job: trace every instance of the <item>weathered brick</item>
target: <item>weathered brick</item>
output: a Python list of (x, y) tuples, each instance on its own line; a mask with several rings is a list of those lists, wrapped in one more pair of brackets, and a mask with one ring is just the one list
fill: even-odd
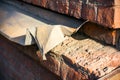
[(47, 59), (48, 60), (44, 61), (41, 59), (41, 55), (40, 54), (39, 56), (40, 52), (37, 53), (38, 55), (40, 59), (41, 64), (46, 68), (55, 74), (61, 77), (62, 80), (80, 80), (80, 79), (84, 80), (88, 80), (88, 75), (84, 74), (82, 74), (82, 72), (75, 71), (74, 68), (72, 68), (63, 61), (60, 56), (55, 58), (55, 55), (57, 54), (48, 55), (47, 53), (46, 57), (47, 55)]
[(61, 67), (60, 71), (61, 73), (60, 74), (63, 80), (81, 80), (79, 79), (84, 80), (89, 80), (87, 75), (85, 74), (80, 73), (82, 72), (79, 73), (72, 68), (71, 68), (64, 63), (61, 63)]
[[(87, 20), (91, 20), (89, 21), (94, 22), (110, 28), (120, 28), (120, 18), (119, 14), (120, 10), (119, 4), (120, 6), (120, 0), (112, 0), (108, 1), (102, 0), (32, 0), (32, 3), (36, 5), (38, 5), (42, 7), (47, 8), (60, 13), (69, 15), (79, 19), (82, 18)], [(30, 2), (29, 0), (25, 0), (26, 2)]]
[(60, 62), (56, 59), (53, 57), (49, 55), (45, 55), (47, 56), (47, 61), (43, 61), (42, 59), (42, 55), (41, 57), (39, 51), (37, 54), (39, 57), (41, 64), (46, 68), (55, 74), (59, 76), (60, 76)]
[(102, 7), (104, 6), (101, 7), (93, 5), (89, 5), (85, 4), (87, 5), (82, 5), (82, 9), (81, 13), (82, 11), (81, 18), (82, 18), (90, 21), (96, 23), (103, 25), (105, 27), (114, 28), (116, 28), (114, 29), (119, 28), (120, 18), (120, 17), (118, 13), (120, 12), (120, 7), (119, 6), (111, 7)]
[(120, 0), (106, 0), (108, 1), (104, 0), (89, 0), (90, 3), (103, 6), (113, 6), (120, 5)]
[(113, 71), (107, 75), (102, 77), (103, 78), (97, 79), (100, 80), (119, 80), (120, 79), (119, 75), (120, 77), (120, 68), (117, 69)]
[(111, 57), (111, 62), (107, 63), (110, 65), (108, 66), (114, 67), (118, 65), (119, 65), (120, 61), (120, 59), (118, 58), (120, 58), (119, 54), (120, 52), (116, 52), (108, 56)]
[[(95, 78), (103, 76), (109, 73), (113, 70), (117, 68), (120, 64), (119, 60), (120, 54), (119, 54), (120, 52), (116, 49), (107, 45), (99, 43), (91, 39), (89, 39), (86, 37), (84, 36), (83, 38), (81, 34), (78, 35), (80, 36), (75, 37), (73, 37), (77, 35), (71, 36), (74, 38), (68, 38), (71, 40), (65, 40), (62, 44), (58, 45), (54, 50), (53, 48), (53, 52), (55, 52), (56, 54), (63, 53), (62, 55), (66, 56), (62, 58), (64, 58), (64, 60), (65, 60), (71, 64), (72, 65), (77, 64), (76, 66), (79, 71), (79, 68), (82, 73), (82, 70), (84, 74), (88, 74), (90, 78), (90, 80), (94, 80), (92, 79)], [(108, 32), (109, 34), (109, 29)], [(56, 53), (57, 51), (58, 53)]]
[(27, 56), (21, 51), (11, 44), (15, 44), (12, 42), (11, 42), (0, 35), (0, 44), (1, 42), (0, 51), (0, 67), (1, 73), (5, 78), (5, 80), (42, 80), (40, 79), (45, 80), (60, 80), (60, 78), (55, 75), (44, 68), (34, 60), (28, 56)]
[(81, 30), (82, 32), (93, 38), (106, 43), (109, 44), (115, 45), (118, 44), (119, 34), (120, 36), (119, 30), (104, 28), (103, 26), (93, 23), (89, 22), (84, 25), (83, 26)]
[(68, 9), (69, 3), (68, 5), (68, 0), (48, 0), (47, 3), (47, 8), (48, 8), (61, 13), (68, 14)]
[(81, 14), (82, 5), (82, 1), (80, 0), (75, 1), (77, 0), (70, 0), (69, 3), (69, 13), (67, 13), (71, 16), (75, 16), (76, 18), (80, 18)]
[(39, 5), (43, 7), (46, 7), (47, 3), (47, 0), (39, 0), (40, 5), (39, 3)]
[[(66, 64), (63, 59), (61, 55), (59, 53), (59, 55), (54, 53), (50, 53), (46, 55), (47, 59), (48, 60), (42, 60), (42, 55), (41, 57), (39, 50), (38, 52), (35, 45), (25, 47), (23, 46), (17, 45), (19, 44), (11, 43), (12, 42), (7, 40), (8, 43), (5, 44), (8, 44), (9, 42), (10, 45), (15, 47), (15, 49), (26, 55), (31, 59), (36, 61), (39, 62), (40, 66), (41, 65), (48, 70), (58, 76), (64, 80), (74, 80), (72, 79), (76, 80), (83, 79), (88, 80), (88, 75), (84, 74), (81, 72), (76, 71), (75, 68), (73, 68)], [(27, 64), (28, 66), (32, 64)], [(38, 73), (33, 73), (36, 74)], [(37, 56), (35, 55), (37, 54)], [(27, 61), (26, 63), (28, 63)], [(37, 50), (37, 53), (36, 52)]]
[(94, 21), (95, 23), (97, 16), (97, 14), (95, 12), (95, 7), (90, 5), (85, 4), (83, 5), (82, 6), (82, 12), (81, 10), (82, 14), (81, 12), (81, 18), (86, 19), (92, 21)]
[(111, 28), (119, 28), (120, 18), (120, 17), (118, 13), (120, 12), (120, 7), (98, 7), (98, 11), (97, 20), (98, 23), (103, 25), (106, 26), (110, 27)]

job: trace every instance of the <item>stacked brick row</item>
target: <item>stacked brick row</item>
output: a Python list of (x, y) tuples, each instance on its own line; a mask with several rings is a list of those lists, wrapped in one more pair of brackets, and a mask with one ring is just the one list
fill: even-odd
[(11, 44), (15, 44), (11, 42), (0, 35), (0, 44), (1, 42), (0, 51), (0, 77), (1, 75), (0, 80), (61, 80), (61, 79), (49, 71), (44, 68), (34, 60), (32, 59), (28, 56), (24, 55), (22, 51), (19, 50), (14, 46)]
[(110, 28), (120, 28), (120, 14), (119, 16), (120, 8), (120, 0), (108, 0), (110, 1), (102, 0), (22, 0), (28, 2), (28, 3), (32, 3), (32, 4), (46, 8), (60, 13), (69, 15), (75, 17), (79, 19), (81, 18), (92, 21), (93, 22), (97, 23)]
[[(36, 52), (37, 50), (36, 46), (28, 47), (29, 46), (25, 47), (13, 43), (1, 36), (0, 37), (0, 41), (1, 45), (0, 50), (1, 53), (0, 58), (0, 70), (3, 75), (6, 79), (7, 80), (14, 80), (12, 79), (19, 80), (60, 80), (60, 78), (63, 80), (93, 80), (106, 74), (119, 66), (120, 66), (119, 56), (119, 51), (110, 47), (107, 47), (98, 43), (85, 38), (82, 40), (75, 40), (71, 39), (66, 41), (59, 45), (50, 53), (46, 55), (48, 60), (44, 61), (42, 60), (39, 51), (36, 56)], [(103, 8), (111, 8), (111, 7), (115, 6), (114, 4), (118, 5), (117, 2), (113, 3), (114, 1), (112, 0), (108, 2), (102, 3), (103, 1), (96, 0), (96, 2), (92, 0), (90, 1), (83, 1), (85, 2), (74, 0), (75, 1), (69, 0), (71, 1), (65, 2), (68, 0), (57, 0), (53, 1), (53, 0), (26, 0), (30, 3), (54, 10), (55, 11), (65, 14), (68, 14), (77, 18), (80, 18), (82, 15), (82, 18), (90, 20), (97, 21), (98, 19), (98, 13), (99, 7), (101, 8), (103, 7), (100, 6), (104, 4)], [(113, 29), (110, 30), (107, 28), (104, 29), (97, 25), (97, 24), (88, 23), (83, 27), (82, 31), (87, 32), (85, 33), (89, 35), (102, 40), (106, 40), (106, 43), (114, 43), (116, 38), (114, 38), (114, 34), (116, 35), (117, 31), (116, 33)], [(106, 22), (108, 20), (106, 15), (111, 13), (104, 13), (106, 14), (101, 17), (105, 16), (105, 20)], [(48, 71), (42, 67), (41, 66), (41, 65), (48, 69), (50, 71)], [(69, 7), (65, 8), (66, 4), (67, 2)], [(117, 28), (113, 26), (109, 26), (107, 27), (115, 28)], [(113, 18), (111, 19), (110, 17), (110, 20), (115, 20)], [(85, 12), (84, 13), (83, 15), (81, 11)], [(111, 15), (115, 14), (113, 12)], [(59, 6), (57, 6), (58, 4), (59, 2)], [(102, 67), (100, 66), (102, 63)], [(115, 23), (114, 21), (112, 24)], [(84, 39), (85, 39), (85, 42), (84, 43)], [(93, 31), (97, 30), (96, 31), (96, 32)], [(78, 39), (81, 37), (77, 36), (79, 37)], [(69, 6), (72, 5), (71, 7)], [(79, 6), (81, 7), (76, 7)], [(94, 14), (92, 13), (95, 12)], [(106, 63), (108, 64), (103, 64)]]
[[(4, 78), (4, 80), (42, 80), (40, 79), (45, 80), (95, 80), (104, 75), (110, 72), (115, 69), (120, 65), (120, 61), (119, 58), (120, 56), (119, 51), (118, 51), (115, 49), (108, 46), (103, 45), (94, 41), (95, 40), (87, 39), (88, 38), (81, 40), (75, 40), (74, 38), (70, 38), (59, 45), (46, 55), (47, 59), (48, 60), (43, 61), (41, 57), (40, 52), (37, 52), (37, 47), (34, 45), (25, 47), (14, 43), (12, 42), (0, 35), (0, 41), (1, 45), (0, 50), (1, 55), (0, 56), (0, 71)], [(73, 36), (77, 38), (77, 37), (82, 38), (82, 37), (76, 35), (77, 36)]]
[(37, 49), (35, 45), (31, 46), (27, 46), (27, 47), (16, 44), (12, 42), (0, 35), (0, 41), (1, 45), (0, 50), (1, 55), (0, 56), (0, 74), (3, 75), (3, 79), (6, 80), (38, 80), (81, 80), (79, 79), (85, 80), (89, 80), (87, 75), (80, 72), (78, 72), (68, 65), (64, 63), (65, 62), (61, 59), (63, 58), (57, 57), (55, 59), (55, 55), (47, 55), (47, 60), (43, 61), (40, 56), (39, 54), (41, 54), (38, 51), (36, 55), (36, 53)]
[[(52, 50), (51, 52), (46, 55), (47, 59), (48, 60), (42, 60), (42, 58), (39, 51), (36, 50), (38, 50), (36, 45), (28, 46), (27, 47), (16, 44), (0, 36), (1, 40), (0, 41), (1, 45), (0, 50), (1, 53), (0, 58), (0, 68), (2, 72), (6, 79), (4, 80), (10, 80), (14, 79), (23, 80), (35, 80), (33, 79), (40, 80), (84, 80), (95, 80), (111, 72), (115, 69), (120, 65), (120, 61), (119, 58), (120, 56), (119, 51), (111, 47), (98, 43), (95, 41), (91, 39), (87, 39), (87, 37), (81, 36), (79, 34), (75, 34), (73, 38), (70, 38), (59, 45)], [(80, 40), (75, 40), (74, 38), (83, 38)], [(58, 77), (55, 76), (57, 75)], [(41, 66), (42, 64), (42, 68)]]

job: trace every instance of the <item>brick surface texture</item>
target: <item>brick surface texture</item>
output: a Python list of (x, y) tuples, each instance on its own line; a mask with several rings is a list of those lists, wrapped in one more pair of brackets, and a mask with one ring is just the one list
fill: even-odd
[(81, 80), (79, 79), (85, 80), (89, 80), (88, 75), (84, 74), (81, 72), (76, 71), (75, 69), (71, 67), (67, 64), (65, 63), (61, 57), (62, 56), (57, 56), (54, 54), (47, 54), (47, 60), (42, 60), (40, 53), (37, 48), (36, 45), (29, 46), (25, 47), (12, 42), (8, 40), (2, 36), (0, 34), (0, 41), (1, 45), (0, 50), (1, 55), (0, 56), (0, 71), (3, 76), (4, 76), (5, 80), (14, 80), (12, 79), (19, 80), (62, 80)]
[[(21, 75), (24, 73), (26, 74), (25, 78), (27, 77), (28, 79), (27, 75), (31, 77), (33, 76), (38, 78), (41, 77), (46, 76), (42, 71), (42, 74), (40, 69), (40, 71), (37, 70), (42, 68), (39, 67), (39, 68), (35, 66), (35, 63), (38, 62), (38, 64), (47, 69), (48, 71), (52, 72), (50, 75), (54, 74), (58, 76), (63, 80), (81, 80), (79, 79), (86, 80), (95, 80), (109, 73), (115, 69), (120, 66), (120, 59), (119, 61), (120, 56), (119, 51), (107, 45), (104, 45), (86, 37), (78, 33), (69, 38), (49, 52), (46, 56), (47, 58), (47, 60), (42, 60), (40, 53), (37, 48), (36, 45), (25, 47), (19, 45), (11, 42), (10, 41), (0, 40), (2, 44), (1, 43), (2, 48), (1, 49), (1, 61), (8, 62), (8, 60), (10, 64), (7, 63), (7, 65), (14, 65), (16, 67), (10, 67), (13, 68)], [(35, 60), (31, 62), (27, 61), (26, 56), (24, 59), (24, 56), (19, 56), (23, 54), (24, 54), (29, 57), (30, 57), (30, 60)], [(7, 47), (7, 50), (10, 53), (8, 54), (7, 54), (8, 52), (2, 53), (2, 50), (5, 49), (4, 47)], [(7, 70), (5, 67), (6, 72), (9, 71), (9, 67)], [(33, 72), (33, 73), (34, 74), (28, 72), (32, 70)], [(11, 48), (11, 45), (13, 45), (13, 48)], [(20, 63), (21, 60), (24, 63)], [(14, 76), (11, 74), (7, 74), (12, 76)], [(17, 75), (18, 77), (17, 73), (13, 73)], [(17, 51), (20, 51), (18, 54)], [(2, 58), (2, 57), (6, 57), (7, 58)], [(9, 50), (8, 49), (8, 47), (10, 47)], [(38, 73), (39, 73), (39, 77), (38, 77)], [(10, 58), (11, 59), (6, 59), (8, 58)], [(34, 72), (34, 70), (35, 70), (37, 71)], [(11, 51), (12, 54), (10, 54)], [(51, 80), (52, 76), (50, 79)], [(2, 55), (6, 55), (4, 56)], [(5, 62), (4, 64), (6, 64)], [(23, 64), (24, 66), (22, 66)], [(18, 67), (20, 66), (20, 68)], [(25, 66), (25, 68), (23, 67)], [(40, 76), (41, 74), (42, 76)], [(53, 78), (52, 80), (54, 80)], [(4, 42), (6, 43), (3, 43)], [(13, 56), (15, 57), (12, 57)], [(20, 57), (17, 57), (18, 56)], [(21, 68), (22, 67), (22, 70)], [(18, 69), (19, 68), (19, 71)]]
[(120, 14), (119, 16), (120, 8), (120, 0), (107, 0), (109, 1), (103, 0), (23, 0), (23, 1), (34, 4), (35, 5), (43, 7), (60, 13), (69, 15), (79, 19), (82, 18), (86, 20), (90, 20), (91, 21), (102, 25), (107, 27), (117, 29), (115, 28), (120, 28)]
[(117, 47), (118, 45), (119, 46), (120, 31), (119, 29), (113, 29), (105, 28), (102, 26), (94, 23), (88, 22), (87, 23), (83, 25), (81, 29), (79, 31), (84, 33), (92, 38), (93, 38), (102, 42), (109, 44), (116, 45), (116, 47), (119, 49), (119, 47)]
[[(120, 54), (119, 54), (120, 52), (117, 50), (116, 49), (104, 44), (102, 44), (93, 40), (81, 35), (82, 34), (77, 34), (75, 35), (74, 35), (70, 38), (62, 43), (52, 50), (52, 52), (56, 53), (57, 54), (62, 55), (64, 60), (73, 65), (75, 65), (76, 63), (77, 69), (77, 70), (81, 72), (82, 71), (83, 71), (85, 75), (86, 74), (90, 75), (90, 77), (94, 75), (97, 77), (100, 77), (105, 75), (109, 73), (113, 70), (120, 66), (120, 59), (119, 61)], [(92, 79), (90, 78), (90, 80), (94, 80)]]
[[(12, 42), (0, 35), (0, 44), (1, 42), (0, 51), (1, 55), (0, 56), (0, 74), (7, 80), (62, 80), (95, 80), (107, 74), (116, 69), (120, 66), (120, 51), (119, 51), (113, 47), (110, 46), (103, 43), (98, 42), (83, 35), (79, 33), (76, 33), (50, 51), (46, 56), (47, 60), (42, 60), (42, 58), (39, 51), (38, 52), (38, 48), (36, 45), (26, 46), (22, 46)], [(120, 28), (119, 26), (120, 22), (120, 18), (119, 14), (120, 10), (119, 6), (120, 0), (112, 0), (108, 1), (102, 0), (22, 0), (29, 3), (46, 8), (47, 8), (60, 13), (69, 15), (77, 18), (81, 18), (89, 20), (98, 24), (94, 24), (89, 22), (84, 25), (83, 26), (80, 30), (89, 36), (98, 40), (103, 41), (108, 44), (116, 45), (116, 43), (120, 43), (119, 38), (119, 30), (117, 29), (108, 29), (111, 28)], [(99, 25), (97, 25), (100, 24), (110, 28), (103, 28), (103, 26)], [(119, 44), (118, 45), (120, 48)]]
[(0, 51), (0, 71), (1, 75), (3, 75), (2, 79), (1, 77), (0, 80), (62, 80), (54, 74), (42, 67), (41, 66), (40, 64), (28, 56), (24, 55), (23, 52), (22, 52), (18, 49), (9, 43), (10, 42), (0, 35), (0, 44), (1, 42)]

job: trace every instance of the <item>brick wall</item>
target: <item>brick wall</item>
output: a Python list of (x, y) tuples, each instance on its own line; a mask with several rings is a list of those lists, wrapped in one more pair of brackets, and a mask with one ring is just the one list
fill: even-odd
[(79, 19), (81, 18), (92, 21), (93, 22), (97, 23), (110, 28), (120, 28), (120, 14), (119, 16), (120, 8), (120, 0), (108, 0), (110, 1), (102, 0), (23, 0), (23, 1), (34, 4), (35, 5), (50, 9), (52, 10), (60, 13), (69, 15)]
[(0, 80), (59, 80), (61, 79), (49, 71), (42, 67), (40, 66), (42, 65), (38, 64), (39, 63), (28, 56), (24, 55), (23, 52), (19, 51), (17, 48), (10, 44), (8, 40), (7, 40), (3, 37), (0, 34), (0, 45), (1, 43), (0, 50), (0, 73), (1, 73), (0, 75), (2, 75), (0, 78)]

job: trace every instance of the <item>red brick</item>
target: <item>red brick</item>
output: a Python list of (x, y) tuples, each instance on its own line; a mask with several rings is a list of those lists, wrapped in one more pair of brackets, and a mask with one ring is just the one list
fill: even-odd
[(47, 0), (40, 0), (39, 2), (40, 4), (39, 5), (43, 7), (46, 7), (47, 3)]
[(68, 0), (48, 0), (47, 4), (47, 8), (52, 9), (50, 10), (56, 11), (61, 13), (68, 14), (68, 9), (69, 3), (68, 5)]
[[(91, 20), (89, 21), (94, 22), (110, 28), (120, 28), (120, 18), (119, 14), (120, 10), (119, 4), (120, 6), (120, 0), (112, 0), (108, 1), (102, 0), (69, 0), (71, 1), (67, 0), (32, 0), (32, 4), (38, 5), (42, 7), (47, 8), (60, 13), (69, 15), (74, 17), (78, 19), (82, 18), (86, 20)], [(25, 0), (26, 2), (30, 2), (29, 0)]]
[(4, 76), (6, 80), (31, 80), (39, 79), (46, 80), (60, 80), (60, 78), (50, 72), (44, 68), (43, 67), (42, 68), (40, 64), (28, 56), (26, 56), (23, 52), (19, 50), (11, 44), (15, 44), (11, 42), (6, 39), (0, 35), (0, 44), (1, 42), (0, 51), (1, 55), (0, 56), (0, 70), (2, 70), (1, 72)]
[[(56, 57), (55, 59), (55, 54), (53, 54), (51, 55), (47, 55), (47, 59), (48, 60), (44, 61), (40, 59), (40, 61), (43, 66), (55, 74), (61, 77), (62, 80), (80, 80), (80, 79), (84, 80), (88, 80), (88, 76), (85, 74), (81, 74), (83, 73), (74, 70), (74, 68), (69, 68), (71, 67), (66, 64), (64, 63), (66, 62), (62, 61), (61, 57)], [(40, 53), (39, 52), (37, 53), (39, 57), (40, 58), (41, 58), (41, 55), (39, 55)], [(54, 55), (54, 57), (52, 56)]]
[[(120, 7), (118, 5), (117, 7), (113, 7), (114, 10), (115, 8), (114, 17), (114, 22), (113, 27), (116, 28), (120, 28), (120, 16), (119, 15), (120, 11)], [(119, 3), (120, 3), (120, 2), (119, 1)]]
[(120, 0), (89, 0), (90, 3), (97, 4), (103, 6), (113, 6), (120, 5)]
[[(90, 38), (84, 36), (84, 38), (80, 33), (79, 36), (75, 37), (77, 35), (79, 34), (77, 34), (72, 36), (73, 38), (70, 37), (69, 40), (65, 40), (62, 44), (61, 46), (61, 44), (56, 47), (53, 51), (54, 53), (57, 52), (56, 54), (64, 53), (62, 55), (66, 56), (64, 57), (63, 57), (65, 61), (72, 65), (76, 66), (78, 70), (79, 68), (82, 73), (83, 70), (84, 74), (89, 74), (90, 76), (91, 77), (90, 80), (94, 80), (92, 79), (91, 78), (101, 77), (104, 76), (104, 75), (109, 73), (115, 69), (120, 65), (119, 56), (120, 58), (120, 51), (119, 51), (116, 49), (110, 46), (104, 44), (98, 43), (98, 42), (91, 39), (88, 39)], [(110, 33), (109, 31), (109, 29), (107, 33), (104, 34), (111, 34), (112, 30)], [(107, 37), (103, 35), (102, 37), (106, 38)], [(96, 33), (99, 34), (99, 33), (100, 32)], [(109, 36), (110, 35), (106, 36), (109, 37)], [(77, 64), (79, 65), (74, 65)], [(104, 31), (106, 31), (105, 29)], [(67, 41), (67, 45), (66, 43)], [(93, 75), (95, 76), (92, 76)]]
[(109, 7), (99, 7), (98, 10), (98, 17), (97, 21), (101, 24), (111, 27), (112, 26), (109, 26), (114, 24), (114, 12), (115, 10), (113, 8)]
[(100, 7), (92, 5), (82, 5), (82, 11), (81, 18), (88, 20), (92, 22), (97, 23), (106, 27), (112, 28), (117, 29), (115, 28), (120, 28), (119, 26), (120, 20), (119, 11), (120, 13), (120, 7), (119, 6), (111, 7)]
[(41, 64), (46, 68), (55, 74), (59, 76), (60, 72), (60, 62), (56, 59), (51, 56), (47, 55), (47, 61), (43, 61), (41, 56), (40, 55), (39, 51), (37, 54), (38, 54)]
[(79, 73), (73, 69), (69, 67), (64, 63), (61, 63), (61, 67), (60, 71), (61, 73), (60, 74), (63, 80), (81, 80), (79, 79), (84, 80), (88, 80), (88, 76), (84, 74), (80, 73)]
[(82, 1), (80, 0), (75, 1), (77, 0), (70, 0), (69, 3), (69, 15), (72, 16), (77, 17), (75, 18), (80, 18), (81, 14), (82, 5)]
[(98, 14), (97, 21), (98, 23), (103, 25), (106, 26), (110, 27), (111, 28), (119, 28), (120, 18), (119, 14), (118, 14), (120, 10), (120, 7), (99, 7), (98, 10)]
[(119, 30), (117, 30), (105, 28), (103, 26), (93, 23), (89, 22), (84, 25), (83, 26), (81, 30), (82, 32), (93, 38), (106, 43), (109, 44), (116, 45), (119, 37), (119, 32), (118, 34)]
[(118, 65), (120, 65), (120, 58), (119, 60), (120, 56), (119, 54), (120, 52), (115, 52), (117, 53), (114, 53), (108, 56), (112, 57), (111, 58), (111, 62), (107, 63), (110, 65), (108, 66), (114, 67)]
[(92, 21), (94, 21), (95, 23), (97, 14), (95, 14), (95, 7), (90, 5), (85, 5), (87, 4), (83, 5), (82, 4), (82, 9), (81, 13), (82, 11), (81, 18), (86, 19)]

